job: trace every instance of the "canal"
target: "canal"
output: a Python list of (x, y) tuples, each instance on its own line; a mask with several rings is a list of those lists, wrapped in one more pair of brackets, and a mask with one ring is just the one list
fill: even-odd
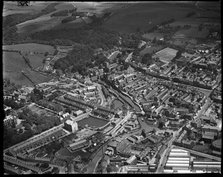
[(126, 103), (133, 109), (135, 110), (133, 111), (140, 112), (142, 111), (138, 104), (133, 101), (130, 97), (122, 93), (117, 87), (113, 85), (107, 80), (108, 81), (104, 80), (103, 81), (105, 82), (100, 81), (102, 82), (99, 82), (105, 86), (109, 86), (109, 91), (118, 98), (121, 102), (125, 102)]

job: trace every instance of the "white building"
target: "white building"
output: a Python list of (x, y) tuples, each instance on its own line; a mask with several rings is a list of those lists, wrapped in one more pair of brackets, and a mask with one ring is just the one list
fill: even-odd
[(77, 125), (76, 121), (68, 120), (64, 123), (64, 129), (65, 129), (73, 133), (77, 131), (78, 129), (78, 123)]
[(74, 112), (73, 111), (73, 115), (77, 117), (78, 116), (84, 113), (83, 112), (82, 110), (79, 110)]

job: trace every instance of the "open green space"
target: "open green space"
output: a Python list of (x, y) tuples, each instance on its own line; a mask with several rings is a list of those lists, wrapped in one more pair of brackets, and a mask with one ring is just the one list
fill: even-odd
[(89, 125), (87, 126), (94, 128), (99, 128), (107, 124), (108, 122), (109, 121), (105, 120), (102, 119), (89, 116), (89, 117), (83, 119), (79, 121), (78, 120), (78, 125), (82, 126), (80, 127), (85, 127), (85, 125)]
[(3, 50), (17, 50), (23, 52), (43, 53), (48, 52), (49, 54), (53, 54), (55, 50), (53, 47), (53, 46), (41, 44), (33, 43), (26, 43), (22, 44), (8, 45), (4, 45), (3, 47)]
[(112, 101), (114, 102), (111, 103), (111, 108), (115, 110), (120, 109), (122, 109), (123, 103), (120, 101), (116, 99)]
[(36, 83), (36, 84), (48, 81), (53, 78), (49, 76), (45, 76), (37, 72), (33, 71), (31, 71), (20, 54), (15, 52), (3, 52), (3, 78), (8, 78), (14, 83), (18, 85), (22, 85), (33, 86), (33, 84), (20, 72), (23, 71), (34, 81), (32, 82)]
[(106, 28), (108, 28), (116, 31), (130, 33), (138, 31), (136, 30), (138, 29), (143, 31), (148, 30), (157, 25), (163, 22), (171, 19), (174, 18), (175, 20), (183, 18), (190, 12), (192, 11), (192, 7), (187, 5), (188, 6), (181, 6), (177, 4), (163, 3), (165, 4), (157, 3), (138, 3), (125, 8), (123, 8), (116, 11), (103, 25)]
[(12, 14), (19, 14), (23, 13), (21, 14), (30, 13), (37, 13), (39, 12), (46, 7), (49, 3), (47, 2), (31, 2), (30, 6), (17, 6), (17, 1), (4, 1), (3, 6), (3, 16), (11, 15)]

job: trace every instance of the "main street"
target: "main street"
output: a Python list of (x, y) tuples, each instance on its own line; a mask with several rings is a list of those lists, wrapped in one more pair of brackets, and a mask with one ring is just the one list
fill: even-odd
[[(168, 146), (167, 148), (161, 156), (158, 167), (157, 168), (157, 173), (163, 172), (164, 167), (166, 163), (168, 155), (170, 152), (172, 148), (172, 143), (174, 142), (176, 138), (179, 134), (179, 132), (182, 130), (182, 126), (178, 131), (173, 133), (173, 135), (172, 139), (168, 142)], [(209, 106), (211, 102), (210, 98), (207, 98), (205, 103), (202, 107), (198, 112), (194, 118), (194, 120), (195, 120), (199, 119), (208, 107)], [(186, 124), (190, 124), (192, 122), (190, 121)]]

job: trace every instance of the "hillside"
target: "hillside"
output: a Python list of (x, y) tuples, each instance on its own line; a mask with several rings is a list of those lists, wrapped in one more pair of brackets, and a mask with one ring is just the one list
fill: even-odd
[(194, 6), (190, 5), (191, 4), (186, 4), (182, 6), (181, 4), (162, 3), (137, 3), (125, 8), (117, 10), (103, 25), (103, 27), (116, 31), (129, 33), (136, 32), (137, 28), (143, 31), (146, 31), (159, 24), (172, 18), (177, 19), (175, 20), (180, 19), (185, 17), (189, 12), (193, 11)]

